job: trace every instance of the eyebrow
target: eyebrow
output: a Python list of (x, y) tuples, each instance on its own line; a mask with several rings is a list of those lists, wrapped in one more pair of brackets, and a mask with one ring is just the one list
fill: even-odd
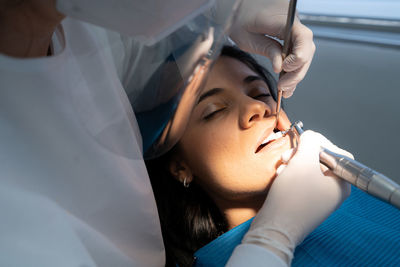
[(224, 89), (220, 88), (214, 88), (210, 90), (201, 95), (197, 103), (198, 104), (202, 101), (209, 97), (210, 97), (217, 94), (221, 93)]
[(254, 81), (264, 81), (264, 79), (259, 76), (249, 75), (251, 76), (248, 76), (244, 79), (243, 80), (244, 83), (248, 84)]

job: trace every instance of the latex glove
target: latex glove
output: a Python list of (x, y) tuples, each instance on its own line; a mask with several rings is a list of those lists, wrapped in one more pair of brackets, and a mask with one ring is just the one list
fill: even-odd
[(329, 171), (322, 173), (319, 161), (319, 155), (320, 147), (322, 146), (334, 152), (352, 157), (351, 154), (335, 146), (323, 136), (313, 131), (306, 131), (301, 136), (299, 145), (296, 153), (290, 161), (287, 166), (275, 179), (270, 189), (266, 200), (253, 222), (248, 232), (243, 239), (242, 243), (254, 244), (265, 248), (275, 253), (283, 259), (286, 263), (290, 264), (295, 247), (302, 242), (304, 238), (318, 226), (334, 211), (338, 208), (341, 204), (350, 194), (350, 184), (336, 177)]
[(279, 42), (265, 35), (273, 36), (283, 41), (284, 37), (289, 0), (243, 0), (238, 18), (235, 20), (230, 37), (240, 48), (249, 52), (266, 56), (271, 60), (274, 72), (279, 73), (283, 69), (286, 73), (278, 80), (278, 88), (283, 90), (283, 97), (290, 97), (293, 93), (297, 85), (305, 76), (311, 63), (315, 50), (315, 45), (313, 41), (313, 35), (312, 31), (301, 23), (298, 18), (295, 19), (292, 30), (292, 51), (283, 62), (282, 55), (282, 47)]

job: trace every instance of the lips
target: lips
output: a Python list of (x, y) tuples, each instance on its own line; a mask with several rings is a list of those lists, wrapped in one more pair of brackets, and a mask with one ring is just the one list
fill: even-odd
[(263, 148), (274, 141), (282, 137), (283, 136), (282, 132), (275, 129), (271, 132), (261, 143), (257, 148), (255, 152), (256, 153), (257, 153)]

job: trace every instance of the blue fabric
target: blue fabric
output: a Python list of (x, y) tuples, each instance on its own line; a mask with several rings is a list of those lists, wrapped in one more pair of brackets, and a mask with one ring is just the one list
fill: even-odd
[[(389, 266), (400, 266), (400, 210), (372, 197), (353, 186), (351, 196), (337, 210), (305, 239), (295, 250), (292, 266)], [(195, 266), (224, 266), (235, 248), (239, 244), (250, 226), (252, 220), (249, 220), (219, 237), (199, 250), (195, 253), (196, 261)]]
[(161, 104), (155, 108), (149, 111), (144, 112), (136, 113), (136, 118), (138, 123), (142, 138), (143, 146), (143, 150), (144, 156), (148, 156), (146, 153), (155, 142), (159, 138), (168, 122), (173, 116), (180, 98), (180, 95), (173, 96), (168, 102)]

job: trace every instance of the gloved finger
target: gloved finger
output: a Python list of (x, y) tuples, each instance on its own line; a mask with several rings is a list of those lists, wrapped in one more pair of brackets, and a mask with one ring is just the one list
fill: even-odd
[(339, 148), (335, 146), (337, 148), (333, 149), (329, 149), (333, 152), (341, 155), (346, 156), (352, 159), (354, 159), (354, 155), (351, 153), (343, 149)]
[(282, 95), (284, 98), (288, 98), (292, 96), (296, 88), (295, 86), (294, 88), (292, 88), (289, 90), (283, 91)]
[[(297, 85), (305, 76), (308, 70), (311, 63), (312, 62), (307, 62), (303, 67), (297, 70), (292, 72), (288, 72), (281, 76), (278, 82), (278, 88), (284, 92), (288, 92), (286, 95), (292, 95)], [(283, 95), (285, 98), (285, 94)]]
[(320, 168), (322, 172), (325, 176), (329, 176), (336, 177), (330, 169), (323, 164), (320, 164)]
[(351, 190), (351, 184), (346, 181), (342, 179), (336, 175), (329, 169), (324, 165), (323, 164), (319, 164), (321, 165), (321, 171), (323, 172), (324, 176), (328, 176), (334, 178), (334, 182), (335, 180), (339, 185), (341, 189), (341, 194), (340, 198), (343, 200), (350, 196)]
[(292, 162), (298, 161), (301, 162), (306, 159), (310, 160), (316, 164), (319, 163), (319, 154), (321, 145), (322, 137), (320, 134), (310, 130), (306, 130), (300, 137), (300, 141), (296, 152), (291, 161)]
[(294, 148), (292, 148), (288, 150), (283, 153), (281, 157), (281, 161), (284, 163), (290, 162), (289, 161), (292, 157), (294, 154), (294, 150), (295, 152)]
[(298, 70), (308, 63), (310, 64), (314, 55), (316, 47), (313, 41), (313, 34), (311, 30), (300, 23), (301, 22), (296, 21), (293, 26), (292, 31), (292, 47), (291, 52), (285, 59), (283, 63), (283, 68), (286, 72), (290, 72)]
[(282, 57), (280, 53), (275, 53), (281, 51), (274, 51), (272, 52), (275, 54), (271, 55), (270, 61), (271, 59), (273, 71), (276, 73), (280, 73), (282, 71), (282, 67), (283, 61)]
[(354, 156), (349, 152), (343, 149), (338, 147), (325, 137), (321, 135), (321, 147), (323, 147), (330, 150), (331, 151), (338, 154), (346, 156), (352, 159), (354, 159)]
[(277, 41), (271, 38), (261, 34), (247, 33), (246, 38), (246, 43), (239, 41), (237, 43), (240, 48), (248, 52), (265, 56), (271, 60), (274, 72), (279, 73), (282, 69), (282, 64), (283, 62), (281, 54), (282, 52), (282, 48), (281, 44)]
[[(300, 163), (308, 158), (311, 159), (311, 162), (319, 163), (319, 156), (321, 147), (327, 148), (333, 152), (353, 158), (352, 154), (340, 148), (335, 145), (324, 136), (316, 132), (310, 130), (306, 130), (300, 137), (300, 142), (298, 148), (298, 150), (291, 161), (299, 161)], [(340, 183), (343, 189), (347, 186), (350, 186), (346, 182), (342, 180), (331, 172), (326, 166), (322, 164), (318, 164), (321, 171), (324, 175), (336, 179), (340, 179)], [(342, 197), (346, 198), (349, 195), (350, 189), (346, 189)]]
[(322, 147), (326, 148), (333, 152), (341, 155), (346, 156), (352, 159), (354, 159), (354, 158), (353, 154), (345, 150), (334, 145), (329, 146), (322, 144)]
[(276, 173), (278, 175), (285, 169), (287, 165), (286, 164), (282, 164), (277, 168)]
[(310, 130), (306, 130), (300, 137), (300, 142), (298, 148), (298, 150), (310, 149), (312, 147), (314, 150), (316, 145), (319, 149), (322, 147), (326, 148), (335, 153), (347, 156), (354, 159), (353, 155), (349, 152), (336, 146), (329, 140), (324, 136), (316, 132)]

